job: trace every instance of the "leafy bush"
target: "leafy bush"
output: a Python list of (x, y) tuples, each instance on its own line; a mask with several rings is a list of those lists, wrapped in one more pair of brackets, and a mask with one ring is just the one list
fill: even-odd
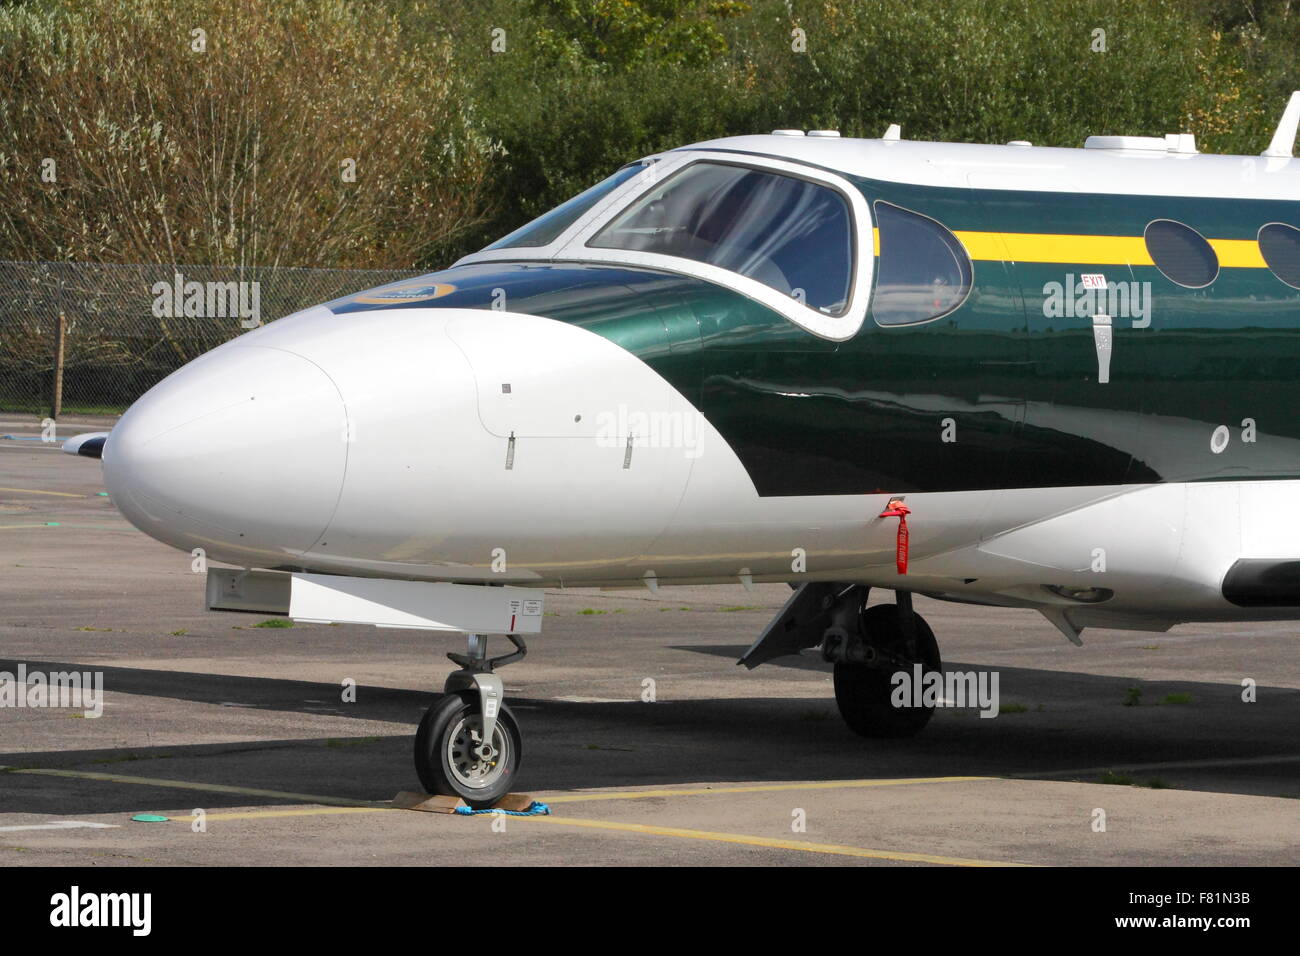
[[(57, 0), (0, 9), (0, 183), (6, 198), (0, 217), (0, 258), (123, 262), (400, 267), (446, 253), (482, 215), (485, 178), (496, 149), (480, 129), (443, 37), (413, 36), (383, 4), (345, 0)], [(436, 9), (412, 2), (405, 14), (432, 20)], [(344, 176), (346, 162), (355, 160), (355, 182)]]

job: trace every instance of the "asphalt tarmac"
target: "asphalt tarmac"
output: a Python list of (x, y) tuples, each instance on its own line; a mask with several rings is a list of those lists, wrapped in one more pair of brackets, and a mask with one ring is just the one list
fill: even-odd
[[(414, 729), (453, 665), (443, 655), (462, 644), (450, 636), (352, 626), (258, 627), (266, 616), (207, 612), (190, 557), (135, 532), (104, 497), (99, 464), (33, 441), (0, 440), (0, 673), (102, 672), (102, 717), (67, 708), (0, 708), (0, 865), (710, 865), (1293, 865), (1300, 856), (1300, 675), (1295, 624), (1183, 625), (1163, 634), (1088, 629), (1077, 649), (1035, 612), (915, 601), (936, 633), (947, 669), (998, 672), (1002, 712), (988, 720), (973, 709), (943, 708), (914, 740), (870, 741), (853, 736), (837, 715), (828, 666), (809, 654), (747, 671), (734, 663), (791, 593), (782, 585), (547, 592), (545, 625), (525, 659), (500, 671), (525, 744), (518, 788), (551, 805), (549, 817), (463, 817), (391, 808), (395, 793), (419, 789), (410, 756)], [(0, 434), (37, 435), (35, 424), (10, 419)], [(1242, 680), (1257, 682), (1257, 700), (1242, 701)], [(169, 818), (161, 822), (133, 822), (141, 812)]]

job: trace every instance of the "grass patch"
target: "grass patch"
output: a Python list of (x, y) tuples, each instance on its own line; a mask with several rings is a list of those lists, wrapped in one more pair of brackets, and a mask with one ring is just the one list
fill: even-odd
[(734, 612), (743, 611), (760, 610), (761, 606), (728, 606), (718, 609), (722, 612)]
[(1140, 706), (1143, 693), (1141, 686), (1134, 685), (1128, 688), (1125, 693), (1125, 696), (1122, 702), (1123, 706), (1132, 707)]
[(1191, 693), (1179, 692), (1166, 695), (1160, 703), (1167, 705), (1183, 705), (1190, 704), (1193, 700)]
[[(61, 415), (100, 416), (120, 415), (124, 414), (128, 406), (111, 404), (71, 404), (64, 402), (61, 407)], [(49, 408), (41, 406), (37, 411), (48, 414)]]
[(607, 611), (590, 608), (585, 608), (578, 612), (580, 615), (599, 615), (608, 613)]
[(998, 713), (1003, 714), (1011, 713), (1011, 714), (1027, 712), (1029, 709), (1026, 705), (1014, 702), (1000, 705)]
[(255, 625), (256, 628), (290, 628), (294, 627), (294, 622), (287, 618), (274, 618), (265, 620)]
[(168, 633), (171, 635), (169, 636), (184, 636), (188, 634), (188, 630), (182, 628)]
[(85, 632), (112, 632), (113, 628), (101, 628), (89, 626), (75, 628), (75, 630)]
[[(125, 413), (128, 405), (104, 404), (80, 404), (64, 402), (61, 406), (61, 416), (119, 416)], [(20, 398), (0, 400), (0, 412), (11, 413), (22, 413), (45, 416), (51, 412), (49, 401), (44, 399), (38, 402), (25, 401)]]

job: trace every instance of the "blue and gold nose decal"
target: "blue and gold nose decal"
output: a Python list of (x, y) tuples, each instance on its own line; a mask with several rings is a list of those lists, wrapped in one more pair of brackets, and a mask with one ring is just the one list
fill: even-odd
[(374, 305), (397, 305), (410, 304), (437, 299), (456, 291), (458, 286), (449, 283), (430, 282), (426, 279), (409, 281), (358, 294), (342, 302), (347, 303)]

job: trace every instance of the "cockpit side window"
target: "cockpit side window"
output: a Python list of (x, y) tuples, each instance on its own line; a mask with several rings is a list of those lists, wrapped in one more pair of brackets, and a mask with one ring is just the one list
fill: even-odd
[(611, 176), (484, 248), (484, 251), (512, 248), (534, 248), (548, 245), (608, 194), (645, 168), (646, 163), (635, 163), (624, 167)]
[(697, 162), (688, 166), (634, 202), (587, 243), (593, 247), (663, 254), (711, 264), (757, 281), (828, 315), (842, 315), (847, 309), (853, 275), (852, 222), (847, 201), (836, 189), (793, 176), (718, 162)]
[(871, 308), (875, 321), (882, 326), (908, 325), (934, 320), (950, 313), (959, 307), (969, 294), (972, 286), (972, 266), (965, 248), (949, 230), (935, 220), (878, 200), (875, 204), (876, 226), (879, 232), (879, 259)]

